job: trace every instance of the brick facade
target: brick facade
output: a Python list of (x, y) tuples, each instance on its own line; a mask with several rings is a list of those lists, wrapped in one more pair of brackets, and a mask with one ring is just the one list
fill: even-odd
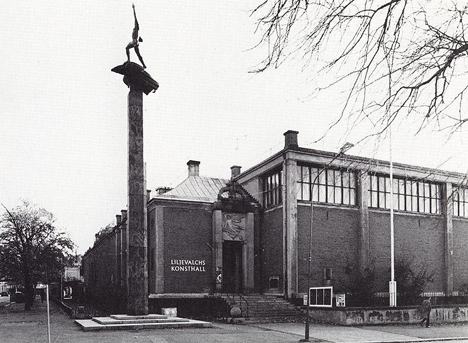
[[(199, 177), (199, 161), (189, 161), (189, 178), (176, 188), (148, 200), (148, 264), (149, 292), (153, 297), (168, 294), (207, 294), (226, 290), (226, 279), (234, 280), (243, 292), (265, 292), (281, 294), (289, 298), (301, 296), (307, 292), (309, 248), (311, 253), (310, 286), (333, 285), (338, 291), (350, 282), (350, 270), (358, 274), (369, 268), (375, 270), (377, 292), (387, 292), (390, 275), (390, 209), (372, 204), (370, 189), (373, 177), (379, 176), (384, 181), (389, 172), (389, 162), (302, 148), (297, 143), (297, 131), (288, 131), (285, 135), (285, 148), (241, 174), (238, 166), (234, 167), (231, 180), (211, 179)], [(407, 187), (420, 187), (415, 194), (440, 190), (435, 201), (419, 199), (411, 205), (428, 206), (422, 211), (396, 209), (394, 217), (395, 261), (409, 261), (416, 270), (426, 268), (435, 278), (424, 290), (449, 295), (465, 288), (468, 283), (468, 218), (456, 217), (453, 213), (453, 188), (458, 186), (465, 175), (395, 163), (392, 173), (404, 183), (410, 180)], [(86, 282), (92, 291), (112, 285), (126, 288), (126, 235), (124, 219), (108, 236), (96, 243), (83, 260)], [(298, 170), (305, 167), (321, 172), (326, 169), (343, 170), (355, 176), (349, 184), (353, 191), (345, 200), (341, 198), (332, 202), (314, 200), (312, 234), (311, 240), (311, 199), (303, 199), (298, 196), (303, 175)], [(341, 178), (337, 187), (324, 183), (320, 192), (341, 192)], [(238, 222), (233, 227), (226, 224), (226, 217)], [(237, 267), (231, 270), (225, 259)]]

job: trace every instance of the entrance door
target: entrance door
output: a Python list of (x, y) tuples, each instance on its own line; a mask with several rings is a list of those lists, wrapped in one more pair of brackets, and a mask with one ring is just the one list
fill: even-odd
[(222, 287), (224, 292), (231, 293), (241, 293), (243, 290), (243, 278), (242, 259), (242, 255), (243, 241), (223, 241), (223, 266)]

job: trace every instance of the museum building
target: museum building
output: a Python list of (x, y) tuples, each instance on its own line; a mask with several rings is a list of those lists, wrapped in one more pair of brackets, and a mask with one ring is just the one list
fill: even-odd
[[(392, 169), (393, 183), (390, 182), (390, 162), (299, 147), (298, 132), (289, 130), (284, 135), (284, 148), (265, 160), (242, 173), (240, 166), (232, 166), (230, 180), (200, 176), (200, 161), (188, 161), (188, 177), (173, 189), (159, 188), (154, 196), (147, 195), (148, 287), (150, 299), (167, 296), (179, 297), (224, 293), (265, 293), (281, 295), (289, 299), (305, 295), (307, 286), (334, 286), (337, 290), (346, 291), (344, 285), (349, 284), (350, 272), (360, 273), (369, 268), (375, 271), (377, 291), (387, 293), (390, 276), (390, 227), (391, 187), (393, 187), (395, 261), (410, 261), (415, 270), (425, 269), (433, 275), (433, 281), (427, 284), (425, 291), (442, 295), (454, 295), (468, 286), (468, 188), (464, 174), (395, 163)], [(88, 293), (126, 294), (127, 274), (126, 267), (126, 211), (122, 211), (115, 226), (96, 235), (96, 242), (83, 257), (84, 278)], [(309, 255), (311, 272), (308, 279)]]

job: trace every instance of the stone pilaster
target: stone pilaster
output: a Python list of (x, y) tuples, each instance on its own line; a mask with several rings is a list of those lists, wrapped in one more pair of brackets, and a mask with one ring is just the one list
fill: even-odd
[(214, 210), (212, 214), (212, 218), (213, 222), (212, 226), (213, 232), (213, 270), (214, 290), (216, 292), (222, 292), (222, 285), (220, 281), (222, 277), (222, 273), (223, 259), (222, 260), (223, 252), (223, 244), (222, 221), (222, 210)]
[(289, 299), (293, 294), (298, 295), (298, 271), (297, 267), (298, 261), (298, 253), (297, 249), (298, 245), (297, 222), (297, 162), (286, 157), (286, 158), (283, 164), (283, 216), (284, 220), (283, 225), (284, 245), (285, 271), (284, 275), (285, 287), (285, 294)]
[(254, 291), (254, 213), (247, 213), (246, 215), (245, 238), (244, 242), (243, 257), (244, 284), (244, 289), (248, 291)]
[(359, 173), (358, 180), (358, 204), (360, 212), (359, 240), (358, 255), (358, 266), (360, 273), (364, 273), (365, 269), (369, 267), (370, 244), (369, 225), (369, 209), (368, 196), (370, 179), (368, 173)]
[(127, 226), (128, 222), (127, 221), (127, 210), (122, 210), (122, 222), (120, 234), (121, 236), (121, 252), (122, 250), (121, 259), (121, 284), (125, 292), (127, 292), (128, 286), (127, 268), (128, 250), (128, 238), (127, 231), (128, 233)]
[(454, 270), (453, 251), (454, 247), (453, 236), (453, 192), (451, 183), (446, 183), (443, 191), (442, 198), (442, 212), (444, 216), (445, 247), (444, 251), (445, 283), (445, 291), (446, 295), (451, 295), (454, 289)]
[(163, 218), (164, 214), (164, 208), (156, 207), (155, 210), (155, 241), (156, 239), (155, 248), (156, 252), (155, 261), (155, 290), (157, 294), (164, 293), (164, 263), (165, 259), (164, 248), (164, 239), (165, 241), (164, 232), (164, 222)]
[(147, 234), (146, 195), (145, 178), (143, 156), (143, 104), (142, 91), (135, 87), (130, 87), (130, 91), (128, 95), (128, 218), (127, 233), (128, 241), (128, 259), (127, 268), (128, 278), (127, 301), (127, 312), (131, 315), (144, 315), (148, 314), (148, 282), (147, 259)]

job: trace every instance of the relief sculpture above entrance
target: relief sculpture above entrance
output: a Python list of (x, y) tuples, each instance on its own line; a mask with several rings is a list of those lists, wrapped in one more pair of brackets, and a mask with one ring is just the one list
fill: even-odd
[(243, 213), (223, 213), (222, 220), (222, 224), (223, 240), (238, 241), (244, 241), (245, 239), (246, 215)]

